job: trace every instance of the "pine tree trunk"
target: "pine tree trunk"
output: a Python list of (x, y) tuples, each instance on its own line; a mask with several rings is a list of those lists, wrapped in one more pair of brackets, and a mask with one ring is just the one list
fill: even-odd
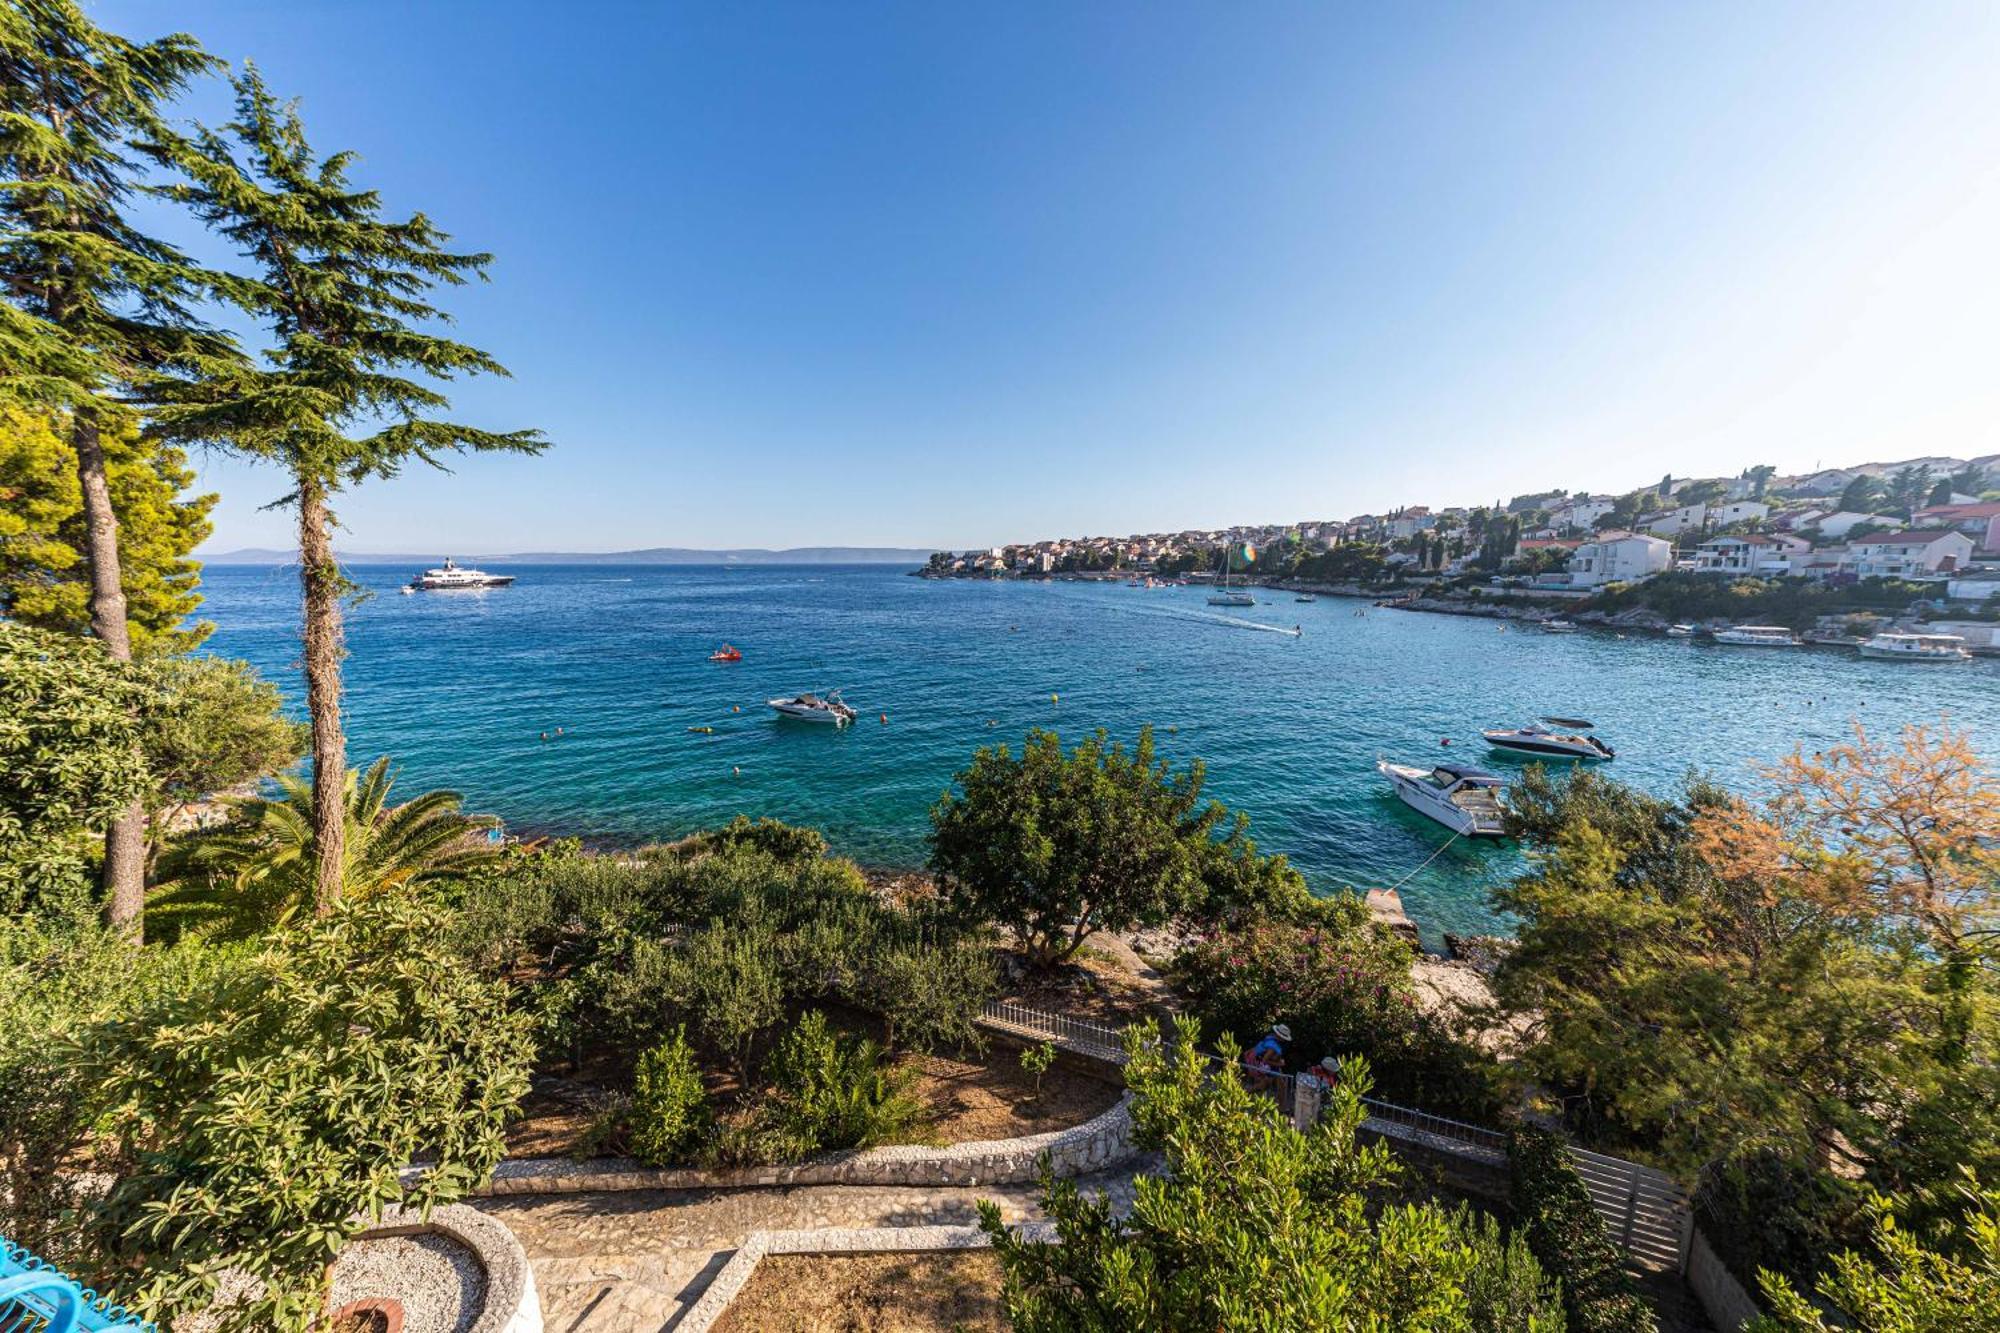
[[(72, 437), (86, 525), (90, 587), (89, 605), (92, 631), (114, 659), (130, 662), (132, 656), (119, 550), (119, 527), (111, 499), (98, 423), (85, 411), (74, 415)], [(146, 816), (142, 802), (136, 799), (107, 827), (102, 881), (106, 896), (106, 922), (138, 942), (143, 936), (144, 882)]]
[(316, 483), (302, 483), (299, 490), (299, 527), (302, 564), (304, 657), (313, 764), (312, 817), (316, 856), (315, 908), (323, 916), (340, 901), (343, 885), (345, 798), (344, 740), (341, 727), (340, 661), (343, 656), (340, 600), (341, 580), (331, 545), (325, 495)]

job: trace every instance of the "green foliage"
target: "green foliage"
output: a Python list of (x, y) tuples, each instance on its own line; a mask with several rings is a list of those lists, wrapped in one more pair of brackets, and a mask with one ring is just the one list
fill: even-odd
[(1265, 865), (1247, 843), (1247, 822), (1200, 798), (1206, 770), (1198, 760), (1179, 773), (1156, 757), (1149, 727), (1129, 751), (1099, 732), (1066, 755), (1056, 733), (1031, 731), (1018, 757), (1004, 746), (981, 749), (932, 811), (932, 867), (939, 872), (948, 903), (972, 919), (1012, 927), (1040, 966), (1068, 959), (1094, 931), (1158, 923), (1205, 905), (1212, 890), (1229, 907), (1244, 907), (1303, 888), (1283, 862)]
[(316, 156), (295, 107), (275, 98), (249, 65), (234, 80), (236, 118), (218, 131), (199, 127), (188, 137), (160, 133), (156, 156), (184, 179), (163, 192), (212, 227), (250, 261), (252, 272), (229, 276), (222, 293), (266, 326), (276, 346), (262, 364), (234, 356), (204, 359), (198, 379), (162, 386), (153, 407), (157, 428), (167, 438), (217, 443), (286, 467), (302, 488), (329, 491), (369, 477), (391, 477), (411, 459), (436, 464), (445, 451), (463, 449), (535, 452), (546, 446), (538, 431), (499, 433), (435, 419), (447, 399), (426, 380), (505, 371), (492, 357), (474, 347), (422, 331), (445, 314), (423, 298), (438, 285), (459, 285), (482, 274), (491, 256), (447, 250), (448, 237), (421, 213), (399, 220), (384, 218), (380, 196), (348, 182), (353, 152)]
[(1895, 1202), (1879, 1195), (1873, 1201), (1874, 1229), (1872, 1257), (1846, 1251), (1834, 1257), (1832, 1269), (1815, 1283), (1816, 1302), (1804, 1298), (1783, 1276), (1766, 1272), (1760, 1284), (1771, 1314), (1750, 1325), (1750, 1333), (1828, 1333), (1835, 1328), (1863, 1333), (1982, 1333), (2000, 1326), (2000, 1191), (1979, 1188), (1975, 1178), (1959, 1186), (1965, 1201), (1956, 1245), (1928, 1246), (1920, 1235), (1899, 1225)]
[(894, 941), (879, 945), (867, 961), (866, 977), (845, 989), (850, 1001), (874, 1009), (885, 1019), (890, 1045), (929, 1052), (945, 1047), (961, 1050), (982, 1047), (984, 1039), (976, 1023), (988, 1001), (999, 992), (998, 972), (991, 947), (981, 938), (960, 938), (933, 944), (920, 938), (929, 932), (913, 931), (919, 938), (907, 943)]
[(1535, 1256), (1549, 1273), (1558, 1278), (1569, 1328), (1578, 1333), (1655, 1333), (1658, 1324), (1623, 1268), (1623, 1256), (1607, 1236), (1602, 1219), (1560, 1139), (1546, 1130), (1524, 1125), (1513, 1132), (1509, 1142), (1510, 1198), (1516, 1221)]
[[(114, 1182), (95, 1220), (104, 1251), (122, 1261), (118, 1289), (152, 1317), (208, 1307), (226, 1269), (248, 1275), (251, 1289), (227, 1307), (225, 1328), (306, 1330), (322, 1312), (326, 1266), (345, 1240), (392, 1203), (424, 1209), (454, 1199), (488, 1175), (503, 1153), (503, 1126), (526, 1088), (532, 1048), (526, 1018), (510, 1010), (504, 987), (470, 976), (441, 944), (443, 922), (435, 909), (382, 897), (271, 938), (251, 960), (214, 980), (144, 1005), (83, 1035), (79, 1057), (101, 1082), (106, 1130), (120, 1147)], [(420, 1159), (425, 1170), (405, 1179), (402, 1168)]]
[(699, 1069), (683, 1032), (678, 1031), (639, 1057), (630, 1106), (630, 1144), (633, 1155), (651, 1166), (683, 1163), (703, 1141), (712, 1122)]
[(1039, 1099), (1043, 1077), (1053, 1065), (1056, 1057), (1056, 1048), (1052, 1043), (1044, 1041), (1040, 1044), (1023, 1048), (1019, 1056), (1020, 1068), (1034, 1078), (1035, 1096)]
[(574, 992), (562, 1036), (634, 1050), (652, 1045), (683, 1024), (696, 1044), (745, 1073), (754, 1066), (788, 1011), (813, 1002), (839, 1001), (883, 1016), (893, 1044), (921, 1048), (978, 1045), (974, 1021), (999, 984), (988, 944), (927, 904), (891, 905), (873, 893), (850, 863), (821, 855), (822, 841), (809, 831), (742, 824), (749, 837), (707, 835), (627, 858), (591, 857), (570, 846), (534, 854), (510, 854), (472, 874), (449, 891), (456, 907), (456, 945), (483, 970), (499, 973), (520, 965), (566, 980)]
[(306, 748), (306, 728), (285, 716), (282, 692), (243, 662), (204, 656), (166, 658), (152, 665), (152, 679), (162, 698), (146, 712), (142, 743), (153, 785), (152, 800), (159, 807), (183, 804), (272, 775), (296, 762)]
[(92, 850), (87, 836), (148, 790), (148, 778), (138, 744), (141, 732), (138, 718), (156, 702), (142, 674), (112, 659), (97, 642), (0, 622), (0, 913), (43, 912), (73, 918), (90, 914)]
[[(202, 931), (242, 939), (289, 920), (314, 902), (315, 841), (309, 781), (289, 773), (278, 778), (280, 798), (231, 798), (232, 816), (224, 827), (190, 836), (162, 864), (161, 885), (148, 901), (148, 919), (157, 929)], [(461, 815), (458, 793), (432, 790), (394, 807), (387, 802), (395, 777), (385, 756), (360, 775), (347, 773), (344, 885), (350, 897), (368, 897), (453, 878), (491, 861), (497, 851), (481, 836), (496, 823), (490, 817)]]
[(1378, 1204), (1379, 1193), (1398, 1182), (1399, 1168), (1386, 1146), (1358, 1141), (1369, 1074), (1363, 1061), (1348, 1061), (1317, 1128), (1305, 1135), (1292, 1128), (1271, 1101), (1248, 1092), (1234, 1077), (1216, 1077), (1194, 1047), (1195, 1027), (1183, 1019), (1176, 1041), (1163, 1043), (1151, 1025), (1127, 1031), (1127, 1079), (1134, 1092), (1135, 1141), (1167, 1158), (1164, 1172), (1138, 1177), (1130, 1216), (1116, 1217), (1107, 1200), (1085, 1198), (1071, 1180), (1044, 1179), (1044, 1208), (1059, 1233), (1056, 1245), (1023, 1239), (1005, 1227), (994, 1204), (981, 1203), (981, 1219), (1003, 1267), (1009, 1316), (1021, 1333), (1169, 1333), (1184, 1329), (1344, 1331), (1360, 1328), (1418, 1328), (1443, 1333), (1540, 1333), (1562, 1327), (1551, 1291), (1533, 1277), (1532, 1261), (1516, 1254), (1502, 1282), (1474, 1272), (1500, 1263), (1490, 1229), (1430, 1204)]
[(90, 1134), (102, 1106), (97, 1086), (74, 1053), (78, 1036), (98, 1024), (125, 1016), (159, 996), (186, 990), (234, 963), (234, 953), (210, 949), (138, 947), (127, 934), (88, 920), (52, 923), (35, 915), (0, 915), (0, 1196), (6, 1199), (6, 1235), (51, 1261), (76, 1270), (96, 1265), (96, 1255), (75, 1224), (96, 1183), (88, 1169), (100, 1144)]
[(1190, 1009), (1206, 1031), (1253, 1037), (1281, 1021), (1291, 1026), (1302, 1067), (1326, 1055), (1365, 1057), (1385, 1096), (1446, 1113), (1484, 1119), (1495, 1112), (1493, 1061), (1453, 1037), (1418, 1007), (1410, 978), (1411, 948), (1400, 939), (1358, 918), (1340, 926), (1293, 926), (1274, 922), (1220, 933), (1196, 944), (1175, 960), (1175, 977)]
[(764, 1074), (772, 1087), (769, 1100), (759, 1112), (782, 1147), (783, 1160), (798, 1160), (822, 1151), (867, 1147), (900, 1140), (919, 1122), (924, 1108), (909, 1092), (910, 1075), (889, 1066), (883, 1048), (871, 1040), (834, 1034), (822, 1011), (806, 1012), (779, 1042)]
[[(23, 624), (79, 635), (90, 631), (89, 540), (68, 413), (0, 405), (0, 544), (0, 614)], [(117, 516), (120, 575), (134, 650), (136, 654), (189, 652), (207, 637), (212, 625), (185, 623), (202, 601), (198, 589), (199, 564), (188, 556), (212, 531), (207, 516), (219, 497), (213, 494), (188, 496), (195, 477), (182, 450), (142, 439), (130, 423), (119, 423), (100, 438), (110, 499)]]
[(1798, 630), (1810, 629), (1817, 618), (1861, 608), (1897, 611), (1934, 593), (1926, 585), (1899, 580), (1871, 578), (1843, 588), (1798, 577), (1725, 579), (1687, 571), (1667, 571), (1637, 583), (1612, 585), (1576, 605), (1578, 609), (1614, 613), (1645, 609), (1667, 620), (1681, 623), (1724, 618), (1736, 623), (1778, 624)]

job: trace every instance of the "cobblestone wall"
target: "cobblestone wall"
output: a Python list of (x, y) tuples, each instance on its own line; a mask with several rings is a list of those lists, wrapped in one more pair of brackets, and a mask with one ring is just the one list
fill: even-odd
[(969, 1142), (941, 1147), (894, 1146), (827, 1154), (798, 1165), (707, 1170), (688, 1168), (648, 1168), (631, 1159), (516, 1159), (503, 1162), (481, 1194), (494, 1195), (657, 1189), (732, 1188), (793, 1185), (971, 1186), (1031, 1182), (1038, 1177), (1040, 1159), (1046, 1153), (1057, 1176), (1082, 1175), (1119, 1164), (1132, 1157), (1129, 1092), (1113, 1108), (1074, 1128), (1013, 1139)]

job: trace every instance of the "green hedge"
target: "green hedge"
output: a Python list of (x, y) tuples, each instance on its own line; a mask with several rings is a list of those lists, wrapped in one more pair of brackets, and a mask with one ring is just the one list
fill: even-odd
[(1525, 1125), (1514, 1130), (1509, 1143), (1510, 1191), (1516, 1227), (1525, 1233), (1529, 1246), (1547, 1273), (1561, 1280), (1563, 1304), (1570, 1333), (1658, 1333), (1658, 1324), (1624, 1268), (1622, 1252), (1611, 1242), (1584, 1183), (1574, 1168), (1562, 1141), (1548, 1131)]

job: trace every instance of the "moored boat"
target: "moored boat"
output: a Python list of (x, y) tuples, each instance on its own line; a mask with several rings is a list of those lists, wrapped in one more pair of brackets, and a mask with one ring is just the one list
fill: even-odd
[(1504, 811), (1500, 800), (1505, 788), (1501, 777), (1480, 770), (1457, 765), (1438, 765), (1429, 769), (1394, 763), (1382, 758), (1376, 766), (1405, 804), (1462, 836), (1505, 837)]
[(1771, 647), (1798, 646), (1800, 641), (1789, 629), (1779, 626), (1738, 625), (1716, 632), (1713, 637), (1719, 643), (1743, 646), (1767, 646)]
[(842, 726), (856, 719), (856, 711), (841, 700), (840, 691), (830, 691), (824, 696), (812, 693), (805, 693), (789, 699), (770, 699), (767, 704), (782, 716), (798, 720)]
[(1862, 656), (1886, 660), (1933, 662), (1970, 661), (1971, 655), (1962, 636), (1952, 635), (1885, 631), (1874, 635), (1858, 646)]
[(1678, 623), (1669, 626), (1665, 632), (1669, 637), (1684, 638), (1692, 638), (1696, 633), (1696, 627), (1690, 624)]
[(1566, 620), (1557, 618), (1540, 622), (1539, 626), (1543, 631), (1551, 633), (1573, 633), (1577, 628), (1575, 624)]
[(1316, 603), (1317, 598), (1314, 594), (1308, 593), (1301, 593), (1294, 598), (1296, 603)]
[(1593, 724), (1580, 719), (1546, 717), (1518, 728), (1485, 730), (1481, 733), (1491, 748), (1505, 752), (1541, 758), (1562, 758), (1582, 760), (1608, 760), (1616, 757), (1613, 748), (1590, 732)]
[(407, 586), (410, 591), (425, 590), (435, 591), (508, 586), (515, 581), (515, 576), (489, 574), (484, 571), (457, 566), (454, 560), (447, 557), (442, 566), (428, 569), (415, 576)]

